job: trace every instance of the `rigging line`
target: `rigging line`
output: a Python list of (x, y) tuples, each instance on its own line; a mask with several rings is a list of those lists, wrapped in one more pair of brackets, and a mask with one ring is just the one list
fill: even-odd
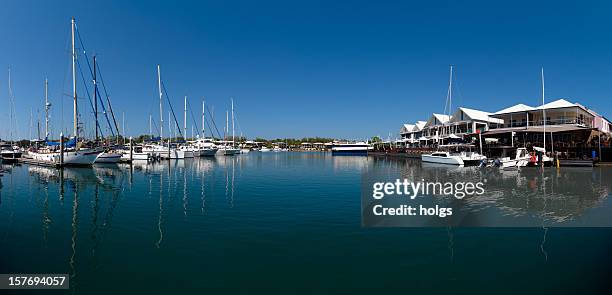
[[(105, 95), (106, 100), (110, 110), (116, 132), (120, 134), (117, 122), (116, 121), (110, 100), (101, 72), (99, 65), (97, 65), (97, 72), (100, 76), (100, 80), (102, 84)], [(91, 75), (93, 76), (93, 71), (85, 48), (84, 43), (81, 37), (80, 32), (77, 27), (76, 31), (79, 42), (80, 43)], [(100, 100), (103, 109), (109, 125), (109, 129), (111, 129), (111, 133), (115, 136), (115, 132), (112, 130), (112, 126), (110, 125), (110, 121), (107, 116), (106, 109), (102, 100)], [(100, 93), (98, 87), (95, 88), (96, 94), (102, 97)]]
[(178, 129), (179, 133), (180, 136), (184, 138), (180, 126), (178, 122), (174, 111), (167, 92), (164, 82), (162, 80), (162, 87), (167, 99), (169, 106), (171, 110), (172, 115), (176, 125), (176, 129)]
[[(85, 81), (86, 81), (82, 71), (82, 69), (79, 61), (77, 60), (78, 69), (82, 79), (87, 96), (89, 103), (90, 101), (90, 107), (92, 108), (92, 112), (95, 109), (93, 103), (91, 99), (90, 93), (88, 89)], [(96, 126), (102, 135), (102, 130), (100, 130), (98, 121), (96, 119)], [(102, 136), (103, 138), (103, 135)]]
[[(210, 121), (212, 122), (212, 124), (217, 132), (217, 135), (220, 137), (218, 138), (222, 138), (221, 135), (221, 134), (218, 129), (214, 120), (212, 120), (212, 114), (209, 109), (207, 105), (206, 107), (206, 111), (208, 112), (209, 116), (205, 119), (209, 119), (208, 117), (210, 117)], [(211, 125), (209, 122), (209, 128)], [(212, 128), (211, 129), (212, 131)]]
[[(107, 113), (106, 108), (102, 100), (100, 98), (100, 104), (102, 108), (103, 112), (110, 130), (113, 137), (115, 136), (115, 132), (113, 130)], [(91, 66), (89, 62), (89, 59), (85, 51), (86, 50), (82, 50), (84, 55), (91, 75), (93, 76), (93, 74)], [(95, 87), (94, 91), (96, 91), (96, 94), (101, 97), (99, 90)], [(98, 130), (102, 131), (102, 128), (98, 125), (100, 125), (99, 122), (96, 122), (98, 126)], [(79, 65), (79, 70), (81, 71), (80, 64), (77, 60), (77, 62)], [(86, 85), (84, 89), (88, 89)], [(80, 76), (83, 76), (82, 71)], [(85, 81), (85, 78), (83, 77), (83, 81)], [(88, 94), (89, 96), (89, 90), (88, 92), (87, 90)]]
[(187, 104), (189, 108), (191, 115), (192, 120), (196, 128), (196, 130), (200, 130), (196, 120), (195, 121), (195, 117), (193, 113), (193, 110), (190, 104), (189, 100), (187, 100)]

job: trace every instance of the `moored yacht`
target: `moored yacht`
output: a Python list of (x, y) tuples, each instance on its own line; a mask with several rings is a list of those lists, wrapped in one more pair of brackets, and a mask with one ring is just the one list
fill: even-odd
[(423, 162), (443, 164), (453, 165), (457, 165), (464, 166), (464, 161), (460, 155), (455, 155), (445, 151), (437, 151), (439, 152), (434, 152), (430, 154), (424, 154), (420, 156)]
[(10, 144), (4, 143), (0, 144), (0, 159), (4, 162), (15, 162), (20, 158), (21, 158), (22, 154), (21, 150), (16, 146), (10, 145), (12, 144)]
[(332, 155), (366, 155), (371, 148), (369, 144), (365, 142), (346, 143), (342, 143), (334, 142), (331, 149), (332, 151)]

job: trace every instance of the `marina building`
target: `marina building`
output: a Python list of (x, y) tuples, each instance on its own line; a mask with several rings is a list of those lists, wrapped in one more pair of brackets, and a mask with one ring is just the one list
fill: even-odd
[[(602, 115), (578, 103), (574, 103), (564, 99), (560, 99), (538, 106), (531, 106), (520, 103), (503, 109), (493, 113), (464, 107), (458, 107), (452, 115), (432, 114), (427, 121), (418, 121), (413, 124), (403, 124), (400, 130), (400, 139), (396, 142), (399, 147), (430, 148), (438, 145), (456, 142), (474, 143), (482, 137), (484, 144), (499, 147), (512, 147), (518, 144), (525, 147), (540, 146), (545, 146), (547, 151), (562, 151), (571, 154), (575, 157), (583, 156), (587, 152), (592, 153), (592, 147), (609, 147), (612, 136), (612, 123)], [(543, 137), (546, 130), (546, 139)]]

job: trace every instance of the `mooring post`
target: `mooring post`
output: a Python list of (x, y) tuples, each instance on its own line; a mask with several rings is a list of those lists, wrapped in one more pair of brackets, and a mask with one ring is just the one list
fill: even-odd
[(64, 163), (64, 144), (63, 137), (63, 133), (64, 132), (60, 133), (60, 164), (59, 162), (60, 167), (62, 167)]

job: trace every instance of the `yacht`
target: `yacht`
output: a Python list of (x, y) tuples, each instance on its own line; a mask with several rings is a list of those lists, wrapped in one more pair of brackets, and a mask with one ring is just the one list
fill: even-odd
[(194, 144), (199, 150), (200, 157), (201, 156), (215, 156), (218, 150), (217, 146), (214, 143), (211, 139), (206, 138), (202, 138), (197, 140)]
[(270, 152), (270, 149), (267, 147), (264, 146), (260, 148), (259, 151), (262, 152)]
[(21, 158), (22, 154), (21, 150), (16, 146), (10, 145), (12, 144), (2, 143), (4, 144), (0, 144), (0, 159), (4, 162), (15, 162), (20, 158)]
[[(143, 147), (141, 146), (134, 146), (134, 148), (132, 152), (132, 160), (141, 161), (148, 161), (154, 159), (154, 158), (151, 153), (143, 151)], [(122, 151), (121, 160), (129, 161), (130, 159), (130, 150), (128, 149), (129, 150), (124, 150)]]
[(457, 165), (464, 166), (464, 161), (460, 155), (452, 154), (448, 152), (443, 151), (440, 151), (429, 154), (424, 154), (420, 156), (423, 162), (443, 164), (452, 165)]
[(184, 158), (190, 158), (199, 157), (200, 155), (200, 153), (198, 149), (190, 145), (182, 145), (178, 147), (178, 150), (182, 151), (184, 154)]
[(369, 150), (372, 150), (369, 144), (365, 142), (346, 143), (342, 143), (334, 142), (331, 149), (332, 151), (332, 155), (367, 155)]

